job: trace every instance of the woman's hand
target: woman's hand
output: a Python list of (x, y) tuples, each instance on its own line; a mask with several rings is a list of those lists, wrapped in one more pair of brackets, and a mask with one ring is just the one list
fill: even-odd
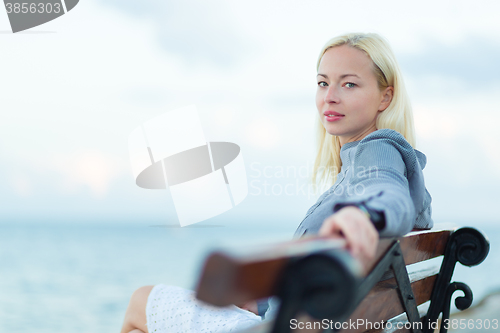
[(354, 206), (346, 206), (335, 213), (326, 219), (319, 231), (319, 236), (324, 236), (340, 238), (344, 238), (347, 244), (346, 246), (353, 256), (359, 260), (364, 266), (375, 257), (376, 250), (378, 243), (379, 235), (373, 224), (363, 211)]

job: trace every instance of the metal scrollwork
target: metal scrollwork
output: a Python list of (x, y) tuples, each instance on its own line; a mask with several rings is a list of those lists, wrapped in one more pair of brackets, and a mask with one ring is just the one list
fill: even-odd
[(448, 330), (442, 324), (449, 319), (451, 297), (455, 291), (460, 290), (464, 292), (464, 296), (458, 297), (455, 301), (456, 307), (461, 310), (467, 309), (472, 304), (473, 296), (471, 289), (466, 284), (459, 282), (450, 283), (456, 263), (459, 262), (463, 265), (468, 266), (474, 266), (480, 264), (487, 256), (489, 251), (490, 245), (487, 239), (481, 232), (476, 229), (468, 227), (464, 227), (457, 230), (451, 234), (448, 241), (440, 271), (434, 286), (432, 293), (430, 306), (424, 322), (424, 333), (434, 332), (430, 324), (436, 322), (441, 312), (442, 317), (440, 333), (444, 333)]
[(474, 266), (480, 264), (487, 257), (489, 250), (489, 242), (481, 232), (472, 228), (461, 228), (453, 233), (452, 238), (457, 241), (456, 258), (463, 266)]
[(458, 297), (455, 300), (455, 306), (460, 310), (464, 310), (470, 307), (472, 303), (473, 299), (473, 294), (469, 286), (464, 283), (460, 282), (453, 282), (447, 287), (446, 292), (445, 301), (444, 299), (443, 317), (440, 328), (440, 333), (446, 333), (447, 329), (445, 325), (445, 320), (449, 318), (450, 312), (450, 305), (452, 296), (455, 292), (461, 290), (464, 294), (464, 296)]

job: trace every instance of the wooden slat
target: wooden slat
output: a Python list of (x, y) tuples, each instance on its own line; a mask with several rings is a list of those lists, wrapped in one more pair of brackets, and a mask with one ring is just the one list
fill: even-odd
[[(427, 231), (412, 232), (403, 237), (399, 238), (400, 245), (406, 265), (410, 265), (437, 257), (443, 255), (445, 250), (448, 239), (452, 232), (452, 230), (431, 230), (433, 231), (425, 230)], [(388, 270), (380, 280), (385, 280), (393, 277), (392, 271)]]
[(399, 238), (401, 247), (405, 261), (405, 264), (408, 265), (430, 259), (444, 254), (444, 253), (448, 239), (452, 231), (448, 230), (439, 230), (437, 231), (424, 231), (411, 233), (404, 237)]
[(277, 258), (267, 260), (260, 262), (241, 262), (223, 253), (215, 253), (208, 258), (205, 264), (202, 276), (197, 287), (197, 298), (203, 301), (219, 306), (226, 306), (232, 304), (241, 304), (248, 301), (268, 297), (274, 295), (274, 290), (275, 282), (286, 264), (286, 260)]
[[(337, 249), (342, 252), (346, 242), (324, 238), (314, 237), (280, 244), (270, 249), (263, 251), (234, 255), (223, 252), (217, 252), (210, 255), (206, 261), (196, 290), (196, 297), (201, 300), (219, 306), (226, 306), (232, 304), (241, 304), (248, 301), (268, 297), (276, 294), (277, 283), (281, 273), (290, 258), (315, 252), (323, 249)], [(364, 272), (371, 270), (385, 253), (394, 240), (384, 239), (379, 242), (375, 259), (360, 265), (360, 277), (364, 276)]]
[[(388, 278), (378, 283), (370, 292), (360, 304), (350, 317), (351, 321), (360, 318), (372, 323), (386, 321), (404, 312), (397, 290), (397, 284), (394, 278)], [(439, 230), (435, 231), (427, 231), (413, 232), (399, 239), (406, 265), (412, 264), (434, 258), (444, 254), (445, 248), (452, 230)], [(426, 269), (412, 274), (413, 278), (410, 275), (410, 280), (418, 280), (412, 283), (412, 289), (415, 296), (417, 305), (424, 303), (430, 299), (433, 287), (437, 276), (437, 269)], [(340, 332), (364, 332), (365, 329), (357, 330), (343, 330)]]
[[(397, 284), (394, 278), (388, 280), (379, 282), (370, 292), (360, 304), (350, 317), (350, 320), (356, 321), (359, 318), (372, 323), (385, 321), (398, 315), (404, 311), (397, 292)], [(412, 283), (412, 289), (416, 300), (417, 306), (429, 300), (437, 275), (434, 275)], [(342, 330), (341, 333), (348, 333), (363, 332), (367, 329), (360, 329), (356, 330)]]
[(241, 304), (248, 301), (264, 298), (274, 295), (277, 282), (283, 269), (290, 258), (299, 256), (326, 249), (343, 249), (346, 241), (315, 237), (286, 242), (253, 250), (238, 253), (218, 252), (212, 253), (205, 262), (196, 291), (196, 297), (201, 300), (219, 306), (226, 306), (232, 304)]

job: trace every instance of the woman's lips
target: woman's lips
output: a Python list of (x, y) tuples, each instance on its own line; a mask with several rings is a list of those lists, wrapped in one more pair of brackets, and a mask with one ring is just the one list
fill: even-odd
[(343, 118), (345, 116), (325, 116), (325, 118), (328, 122), (332, 122), (337, 121)]
[(324, 114), (326, 116), (335, 115), (339, 116), (343, 116), (344, 115), (334, 111), (328, 110), (329, 111), (325, 111)]
[(326, 120), (330, 122), (336, 121), (339, 120), (345, 116), (337, 112), (333, 111), (325, 111), (324, 114)]

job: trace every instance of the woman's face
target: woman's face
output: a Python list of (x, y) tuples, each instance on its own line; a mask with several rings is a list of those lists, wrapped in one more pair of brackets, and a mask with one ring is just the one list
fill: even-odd
[(345, 143), (360, 140), (370, 133), (376, 130), (376, 116), (388, 107), (392, 99), (393, 87), (388, 87), (380, 91), (374, 71), (372, 60), (364, 52), (347, 45), (342, 45), (328, 50), (322, 57), (318, 71), (317, 79), (318, 85), (316, 97), (316, 103), (323, 126), (329, 134), (339, 136), (341, 146)]

